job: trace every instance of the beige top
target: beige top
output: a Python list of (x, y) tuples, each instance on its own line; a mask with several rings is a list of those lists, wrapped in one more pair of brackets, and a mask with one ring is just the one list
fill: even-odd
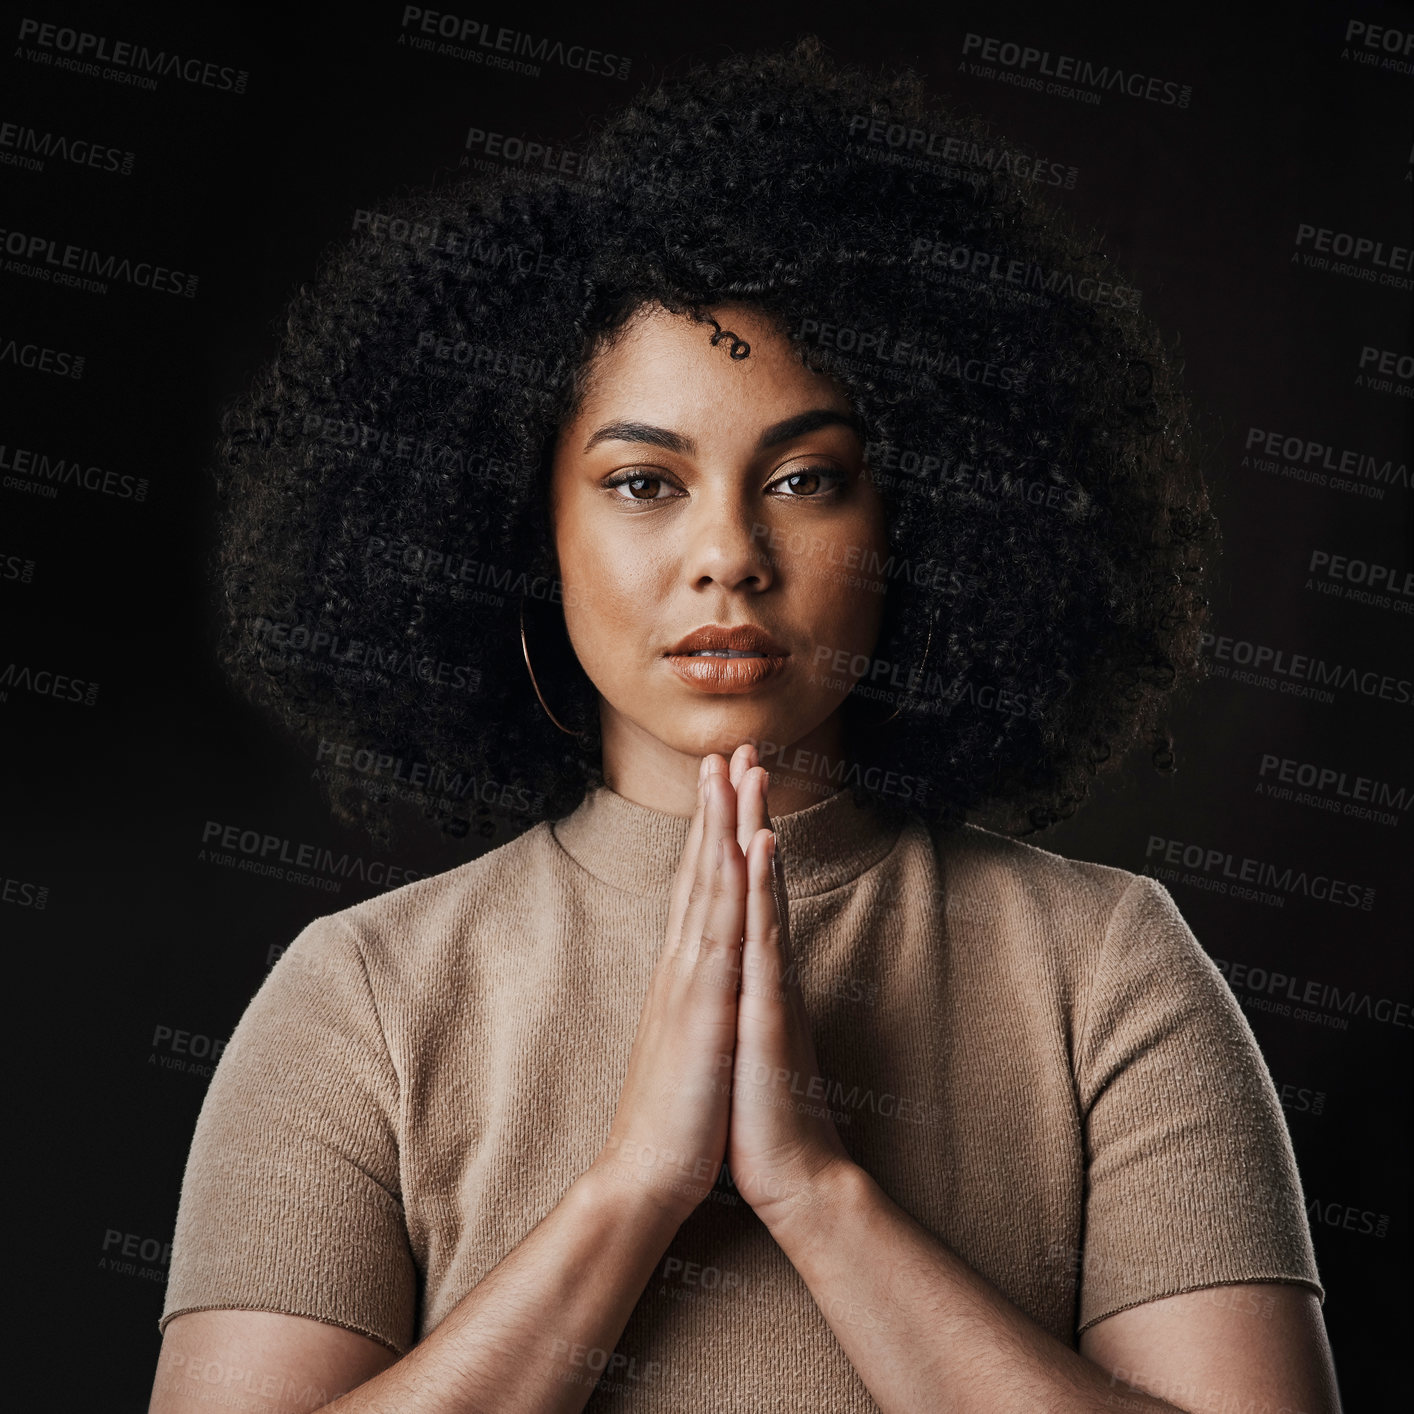
[[(855, 804), (848, 790), (776, 820), (802, 987), (842, 1141), (883, 1190), (1049, 1332), (1068, 1345), (1104, 1315), (1192, 1288), (1247, 1281), (1292, 1281), (1323, 1296), (1285, 1118), (1246, 1017), (1161, 884), (1116, 868), (1074, 861), (971, 826), (952, 834)], [(239, 1022), (204, 1099), (184, 1177), (161, 1328), (181, 1311), (246, 1307), (300, 1314), (367, 1334), (401, 1354), (427, 1335), (556, 1203), (605, 1143), (652, 969), (662, 947), (669, 887), (690, 824), (598, 788), (574, 810), (469, 863), (312, 922), (277, 961)], [(617, 1349), (631, 1362), (600, 1382), (588, 1409), (874, 1411), (875, 1407), (803, 1282), (750, 1208), (724, 1181), (683, 1224), (636, 1305)]]

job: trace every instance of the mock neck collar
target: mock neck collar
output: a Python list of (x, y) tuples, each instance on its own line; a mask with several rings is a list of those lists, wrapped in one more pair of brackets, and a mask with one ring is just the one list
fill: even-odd
[[(641, 895), (667, 893), (688, 837), (691, 817), (668, 814), (632, 801), (603, 786), (591, 789), (572, 813), (550, 824), (554, 839), (577, 863), (600, 880), (616, 888)], [(789, 898), (818, 894), (852, 881), (882, 860), (894, 847), (902, 827), (902, 815), (870, 803), (858, 805), (849, 787), (799, 810), (772, 818)]]

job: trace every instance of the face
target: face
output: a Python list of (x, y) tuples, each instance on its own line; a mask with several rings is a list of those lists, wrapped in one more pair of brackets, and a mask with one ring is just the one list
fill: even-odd
[(583, 404), (557, 437), (550, 505), (568, 633), (580, 663), (600, 694), (606, 755), (611, 741), (648, 740), (695, 760), (751, 740), (765, 753), (839, 727), (836, 712), (877, 641), (884, 600), (881, 575), (868, 572), (888, 555), (884, 509), (864, 465), (863, 445), (848, 398), (830, 378), (804, 368), (786, 337), (752, 310), (726, 306), (711, 311), (721, 325), (749, 343), (749, 357), (732, 360), (727, 339), (711, 345), (712, 327), (656, 308), (636, 316), (619, 341), (595, 359)]

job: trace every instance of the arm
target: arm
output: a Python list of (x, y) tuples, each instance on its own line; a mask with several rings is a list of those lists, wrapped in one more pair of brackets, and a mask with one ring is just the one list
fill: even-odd
[[(900, 1207), (846, 1154), (830, 1119), (773, 1103), (770, 1085), (734, 1087), (729, 1163), (738, 1186), (798, 1271), (865, 1385), (886, 1414), (945, 1411), (1205, 1410), (1234, 1407), (1339, 1414), (1334, 1373), (1316, 1294), (1298, 1287), (1315, 1276), (1295, 1167), (1276, 1096), (1240, 1010), (1164, 893), (1136, 878), (1113, 915), (1078, 1049), (1077, 1083), (1087, 1131), (1087, 1240), (1079, 1353), (1047, 1332)], [(765, 777), (745, 755), (732, 761), (748, 880), (738, 1051), (754, 1060), (753, 1075), (818, 1076), (805, 1007), (791, 959), (787, 900), (773, 882)], [(1175, 1202), (1174, 1186), (1188, 1173), (1223, 1175), (1216, 1197), (1208, 1185)], [(1153, 1282), (1178, 1279), (1190, 1290), (1162, 1299)], [(1237, 1097), (1223, 1094), (1223, 1085), (1244, 1076), (1250, 1081)], [(1188, 1070), (1194, 1056), (1204, 1063), (1201, 1078)]]
[(1085, 1333), (1079, 1354), (1046, 1332), (891, 1200), (862, 1168), (841, 1162), (822, 1173), (810, 1197), (773, 1222), (770, 1230), (805, 1281), (851, 1362), (885, 1414), (955, 1411), (1047, 1410), (1049, 1414), (1102, 1410), (1161, 1411), (1227, 1408), (1287, 1409), (1305, 1414), (1337, 1414), (1339, 1406), (1325, 1333), (1315, 1295), (1291, 1284), (1238, 1285), (1182, 1295), (1133, 1307), (1100, 1322)]
[(389, 1121), (397, 1085), (362, 970), (339, 929), (313, 929), (243, 1017), (209, 1094), (187, 1169), (152, 1414), (196, 1414), (224, 1384), (277, 1414), (316, 1408), (408, 1414), (579, 1410), (601, 1376), (654, 1381), (652, 1369), (627, 1370), (611, 1349), (672, 1235), (714, 1184), (725, 1148), (743, 904), (741, 867), (724, 848), (733, 827), (729, 793), (704, 785), (670, 902), (667, 939), (645, 999), (616, 1113), (601, 1153), (554, 1207), (424, 1340), (414, 1346), (416, 1275), (403, 1224), (396, 1138)]
[(553, 1414), (582, 1409), (600, 1375), (612, 1382), (617, 1368), (613, 1345), (679, 1223), (659, 1201), (625, 1187), (595, 1164), (573, 1183), (555, 1208), (462, 1300), (431, 1334), (401, 1359), (366, 1336), (295, 1316), (259, 1311), (192, 1311), (172, 1321), (162, 1347), (149, 1414), (195, 1414), (206, 1409), (214, 1387), (259, 1397), (259, 1405), (273, 1414), (308, 1414), (312, 1407), (350, 1414), (398, 1409), (423, 1414), (463, 1414), (483, 1410)]

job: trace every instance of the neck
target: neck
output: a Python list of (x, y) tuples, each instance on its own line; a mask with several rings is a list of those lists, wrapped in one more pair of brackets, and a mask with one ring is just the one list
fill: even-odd
[(738, 745), (749, 741), (757, 747), (759, 762), (770, 772), (769, 809), (773, 817), (804, 809), (830, 797), (838, 790), (831, 770), (842, 758), (844, 733), (837, 711), (805, 735), (785, 745), (762, 736), (721, 736), (702, 742), (699, 754), (674, 748), (613, 709), (600, 698), (604, 782), (610, 789), (627, 800), (668, 814), (691, 816), (696, 806), (698, 769), (702, 757), (714, 751), (729, 759)]

